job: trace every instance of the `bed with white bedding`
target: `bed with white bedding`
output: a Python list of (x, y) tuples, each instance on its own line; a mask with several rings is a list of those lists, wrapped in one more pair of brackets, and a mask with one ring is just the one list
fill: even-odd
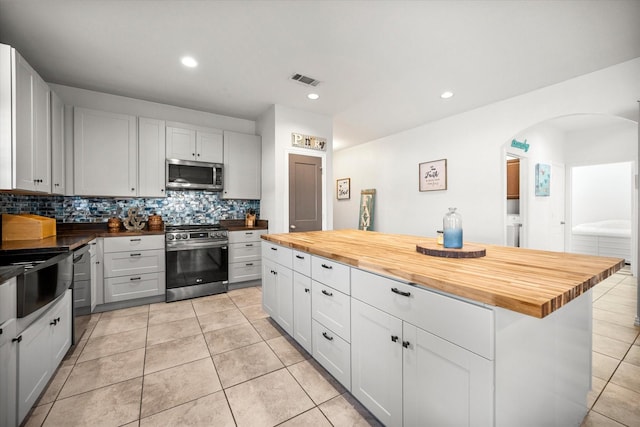
[(630, 263), (631, 253), (631, 220), (616, 220), (614, 219), (588, 223), (578, 224), (572, 228), (572, 252), (592, 255), (624, 258), (627, 263)]

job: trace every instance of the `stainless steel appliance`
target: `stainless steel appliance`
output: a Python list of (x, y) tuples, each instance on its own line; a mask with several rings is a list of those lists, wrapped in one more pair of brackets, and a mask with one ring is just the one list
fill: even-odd
[(217, 224), (208, 225), (169, 225), (165, 227), (166, 269), (166, 298), (167, 302), (226, 292), (228, 288), (228, 237), (227, 230), (222, 228)]
[(213, 191), (223, 191), (223, 164), (175, 159), (166, 159), (166, 189), (186, 189), (190, 190), (197, 189)]

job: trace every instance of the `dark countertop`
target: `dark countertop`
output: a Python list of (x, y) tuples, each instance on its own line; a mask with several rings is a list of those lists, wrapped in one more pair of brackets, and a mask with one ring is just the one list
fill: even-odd
[(268, 221), (260, 219), (256, 221), (254, 227), (249, 227), (245, 225), (245, 219), (235, 219), (233, 220), (220, 220), (220, 225), (226, 228), (230, 231), (260, 230), (268, 230)]
[(1, 284), (19, 275), (24, 271), (24, 267), (20, 266), (0, 266), (0, 284)]

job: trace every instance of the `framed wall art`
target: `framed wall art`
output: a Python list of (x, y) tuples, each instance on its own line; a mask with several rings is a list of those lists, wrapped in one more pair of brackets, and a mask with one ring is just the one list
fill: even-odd
[(360, 207), (359, 218), (359, 230), (369, 231), (373, 231), (374, 221), (374, 209), (375, 189), (367, 189), (361, 191)]
[(419, 165), (419, 192), (428, 191), (447, 190), (447, 160), (444, 159), (421, 163)]
[(336, 182), (336, 191), (337, 199), (340, 200), (346, 199), (350, 199), (350, 178), (341, 178), (343, 179), (338, 179)]
[(542, 197), (550, 196), (550, 165), (546, 164), (538, 163), (535, 167), (535, 196), (544, 196)]

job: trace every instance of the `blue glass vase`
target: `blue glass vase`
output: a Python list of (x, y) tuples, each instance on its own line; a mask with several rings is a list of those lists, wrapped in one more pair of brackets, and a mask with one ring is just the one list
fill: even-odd
[(449, 212), (446, 213), (443, 219), (444, 239), (443, 244), (444, 248), (451, 248), (458, 249), (463, 247), (463, 240), (462, 219), (460, 214), (456, 212), (456, 208), (449, 208)]

